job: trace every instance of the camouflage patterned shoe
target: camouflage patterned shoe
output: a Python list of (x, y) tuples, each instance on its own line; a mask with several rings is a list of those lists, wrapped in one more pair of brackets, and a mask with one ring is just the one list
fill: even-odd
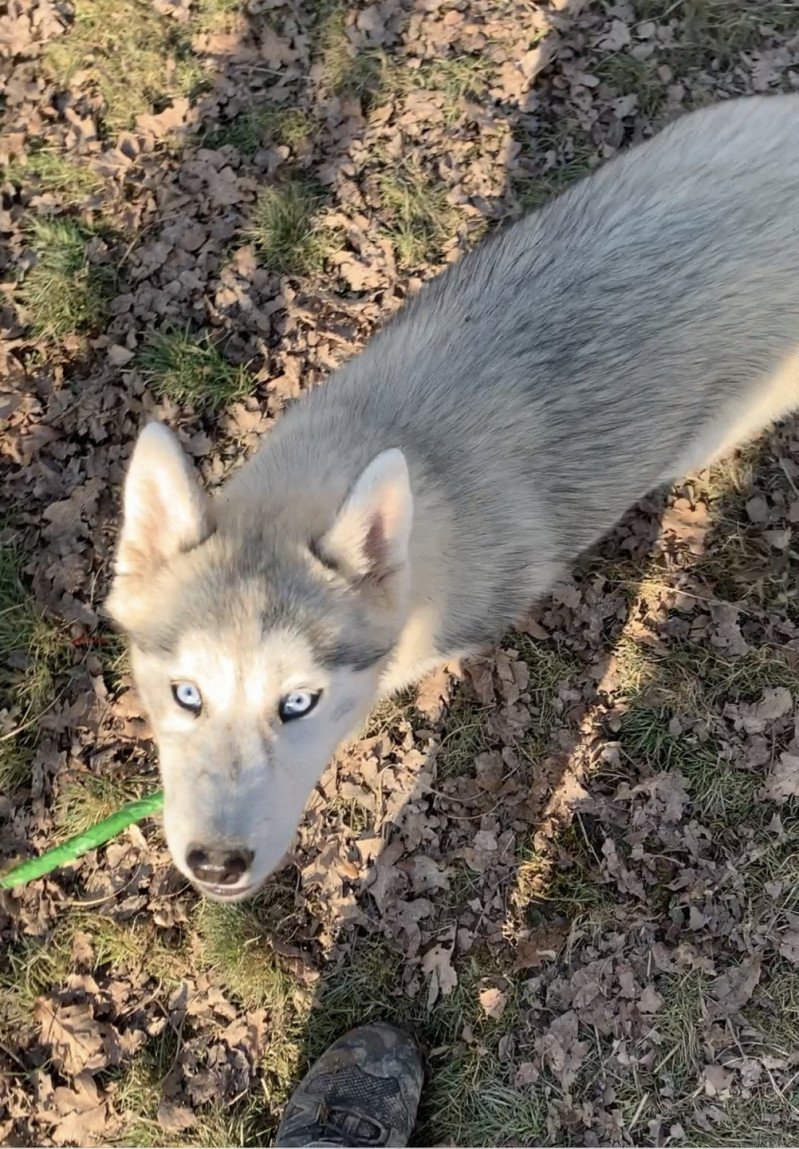
[(296, 1149), (313, 1146), (358, 1147), (403, 1147), (407, 1145), (415, 1121), (423, 1080), (423, 1065), (419, 1048), (410, 1036), (388, 1025), (376, 1023), (354, 1029), (335, 1042), (313, 1065), (290, 1098), (277, 1133), (275, 1146)]

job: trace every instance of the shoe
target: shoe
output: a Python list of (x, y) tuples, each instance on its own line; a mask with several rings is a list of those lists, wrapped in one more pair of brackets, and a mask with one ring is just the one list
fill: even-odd
[(406, 1147), (415, 1122), (423, 1081), (423, 1061), (416, 1042), (402, 1031), (386, 1024), (375, 1023), (354, 1029), (335, 1042), (313, 1065), (291, 1096), (277, 1132), (275, 1145), (287, 1149), (306, 1147)]

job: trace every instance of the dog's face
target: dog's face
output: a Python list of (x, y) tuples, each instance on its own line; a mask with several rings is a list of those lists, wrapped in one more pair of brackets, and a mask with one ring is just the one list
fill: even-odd
[(165, 795), (164, 826), (175, 865), (211, 897), (232, 901), (252, 895), (288, 851), (308, 796), (338, 745), (358, 730), (375, 702), (379, 681), (404, 622), (408, 584), (407, 553), (413, 507), (407, 469), (400, 451), (385, 451), (370, 464), (342, 498), (328, 491), (302, 492), (276, 506), (220, 500), (215, 506), (205, 497), (173, 434), (155, 423), (144, 430), (136, 446), (126, 482), (124, 517), (108, 610), (130, 636), (135, 683), (154, 727)]

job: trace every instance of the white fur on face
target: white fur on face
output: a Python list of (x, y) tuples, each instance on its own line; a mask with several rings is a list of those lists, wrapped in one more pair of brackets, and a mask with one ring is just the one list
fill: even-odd
[[(272, 872), (289, 849), (307, 799), (339, 744), (357, 731), (375, 702), (380, 667), (358, 672), (343, 667), (330, 671), (320, 667), (308, 642), (300, 635), (281, 630), (248, 641), (239, 629), (228, 634), (186, 633), (173, 657), (132, 652), (137, 685), (154, 727), (165, 794), (164, 823), (168, 846), (177, 867), (191, 879), (185, 860), (190, 848), (238, 847), (252, 851), (254, 857), (245, 892), (248, 897)], [(308, 715), (283, 724), (278, 713), (280, 699), (293, 690), (322, 691), (319, 702)], [(178, 706), (172, 695), (172, 682), (193, 682), (202, 696), (202, 711), (196, 716)]]

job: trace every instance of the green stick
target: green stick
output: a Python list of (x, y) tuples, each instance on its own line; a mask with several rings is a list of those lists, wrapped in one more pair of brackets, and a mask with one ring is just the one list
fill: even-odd
[(160, 811), (163, 806), (163, 792), (159, 791), (152, 795), (129, 804), (88, 830), (69, 839), (61, 845), (52, 849), (37, 857), (21, 863), (0, 877), (0, 888), (8, 889), (25, 884), (75, 860), (87, 852), (100, 846), (120, 833), (130, 825)]

